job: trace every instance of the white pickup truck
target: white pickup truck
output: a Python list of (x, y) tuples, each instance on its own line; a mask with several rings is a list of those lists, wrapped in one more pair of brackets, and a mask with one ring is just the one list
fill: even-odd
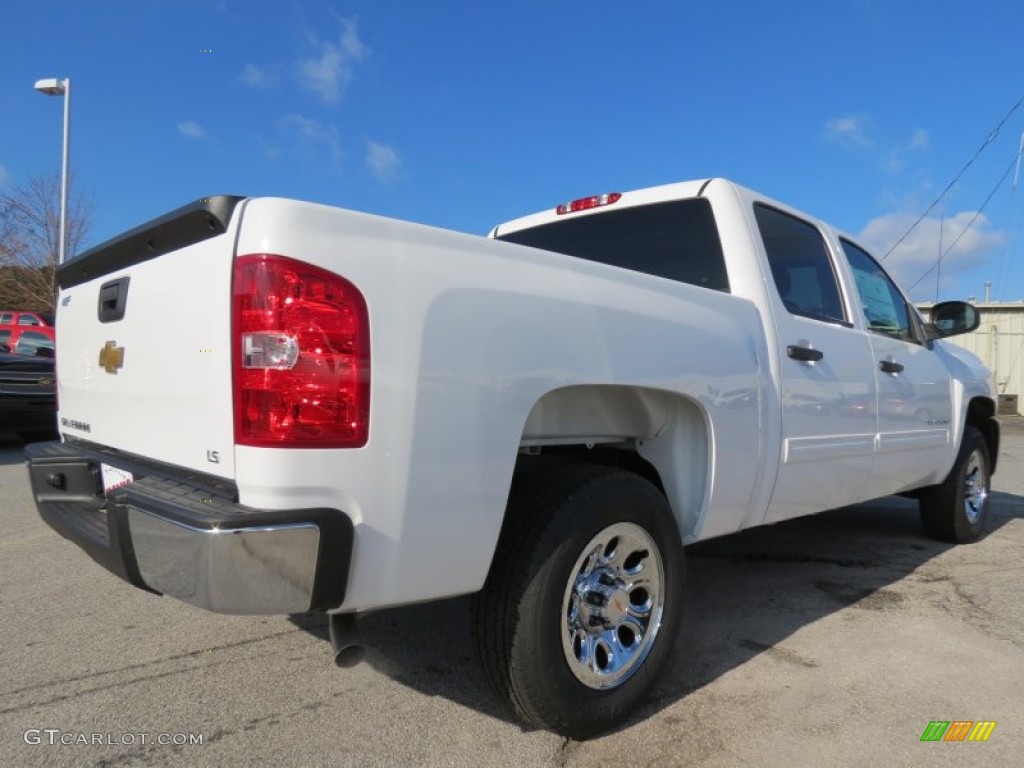
[(978, 326), (977, 311), (961, 301), (938, 304), (926, 323), (864, 247), (824, 223), (725, 180), (713, 179), (590, 197), (501, 225), (486, 239), (289, 199), (217, 197), (197, 201), (105, 243), (60, 268), (57, 354), (61, 441), (26, 448), (35, 500), (46, 522), (128, 583), (214, 611), (238, 614), (328, 612), (338, 664), (351, 664), (361, 655), (355, 613), (474, 592), (475, 637), (487, 678), (497, 693), (526, 721), (577, 738), (620, 725), (665, 667), (683, 612), (683, 544), (895, 493), (914, 494), (927, 532), (950, 542), (971, 542), (983, 532), (999, 439), (991, 377), (974, 356), (940, 339)]

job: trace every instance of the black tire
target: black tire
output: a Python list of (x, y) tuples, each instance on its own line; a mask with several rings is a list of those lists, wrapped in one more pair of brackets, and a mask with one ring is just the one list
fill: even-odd
[(991, 463), (987, 444), (982, 435), (976, 428), (968, 425), (965, 429), (956, 460), (948, 476), (941, 484), (923, 489), (919, 496), (919, 507), (923, 525), (929, 535), (939, 540), (954, 543), (970, 543), (979, 539), (988, 519), (991, 470)]
[[(477, 649), (490, 686), (519, 716), (533, 725), (580, 740), (624, 724), (625, 716), (643, 700), (668, 661), (682, 615), (684, 579), (683, 550), (679, 531), (665, 497), (648, 481), (632, 472), (579, 464), (517, 485), (513, 490), (501, 539), (484, 589), (474, 597), (473, 618)], [(587, 664), (578, 658), (589, 648), (593, 663)], [(659, 626), (656, 618), (659, 599), (662, 607)]]

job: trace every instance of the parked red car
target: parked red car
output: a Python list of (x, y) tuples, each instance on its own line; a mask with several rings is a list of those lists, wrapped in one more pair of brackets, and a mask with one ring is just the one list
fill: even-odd
[(47, 313), (23, 311), (5, 311), (0, 311), (0, 353), (5, 352), (22, 355), (44, 357), (53, 357), (55, 340), (54, 315)]

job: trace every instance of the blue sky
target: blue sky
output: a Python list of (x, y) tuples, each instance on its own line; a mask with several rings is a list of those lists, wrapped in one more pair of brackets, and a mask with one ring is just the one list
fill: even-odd
[[(496, 4), (458, 0), (349, 2), (206, 0), (52, 2), (5, 4), (0, 35), (0, 191), (60, 166), (61, 100), (35, 93), (32, 83), (42, 77), (72, 77), (72, 168), (97, 203), (88, 246), (198, 197), (221, 193), (295, 197), (481, 234), (496, 223), (576, 197), (708, 176), (724, 176), (828, 220), (883, 254), (948, 184), (1024, 92), (1024, 3), (1013, 1), (819, 0), (812, 2), (520, 2)], [(934, 263), (940, 244), (962, 238), (943, 260), (939, 298), (983, 296), (985, 280), (993, 281), (992, 298), (1024, 300), (1024, 193), (999, 180), (1015, 159), (1024, 125), (1024, 106), (1012, 115), (979, 158), (887, 264), (907, 289)], [(935, 272), (913, 289), (914, 298), (936, 298)], [(994, 188), (996, 193), (970, 230), (964, 230)]]

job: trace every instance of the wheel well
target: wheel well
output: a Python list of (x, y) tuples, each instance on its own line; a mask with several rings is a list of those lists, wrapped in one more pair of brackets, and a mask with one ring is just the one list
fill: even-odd
[(984, 438), (989, 452), (992, 473), (995, 472), (999, 448), (1000, 434), (998, 422), (995, 417), (996, 411), (995, 403), (989, 398), (978, 397), (971, 400), (968, 406), (966, 421), (967, 425), (973, 426), (979, 430)]
[(586, 463), (626, 469), (648, 479), (665, 495), (684, 539), (699, 529), (711, 470), (711, 438), (707, 420), (701, 407), (693, 399), (663, 390), (615, 385), (580, 385), (550, 391), (535, 404), (524, 425), (515, 476), (518, 480), (535, 472), (575, 463)]
[(515, 479), (527, 479), (540, 474), (574, 465), (584, 464), (622, 469), (633, 472), (650, 481), (664, 495), (665, 489), (657, 469), (648, 461), (639, 455), (630, 443), (609, 445), (599, 445), (589, 448), (585, 445), (571, 445), (553, 446), (538, 453), (521, 453), (516, 463)]

